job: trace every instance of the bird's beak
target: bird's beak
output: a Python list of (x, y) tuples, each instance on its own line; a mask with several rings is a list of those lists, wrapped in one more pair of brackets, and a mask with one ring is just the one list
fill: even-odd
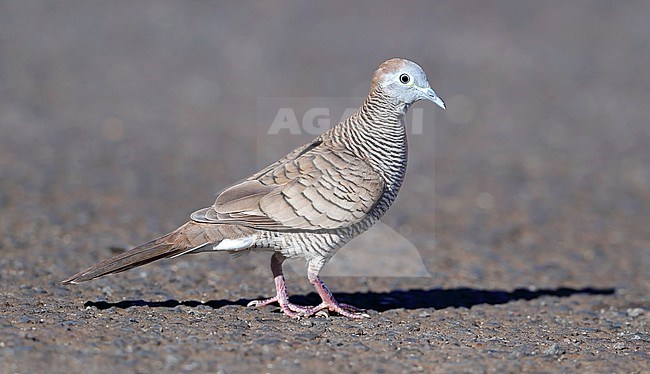
[(442, 109), (446, 109), (446, 106), (443, 100), (436, 94), (434, 90), (429, 87), (422, 89), (422, 91), (425, 95), (425, 99), (430, 101), (441, 107)]

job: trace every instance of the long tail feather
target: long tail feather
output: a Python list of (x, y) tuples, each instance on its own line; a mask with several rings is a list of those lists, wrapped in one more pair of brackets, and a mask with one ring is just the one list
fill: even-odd
[(75, 284), (91, 280), (109, 274), (125, 271), (154, 261), (163, 258), (169, 258), (203, 250), (209, 244), (215, 244), (211, 249), (219, 251), (227, 251), (232, 253), (250, 248), (254, 243), (254, 230), (243, 226), (214, 224), (190, 221), (168, 234), (94, 265), (62, 281), (63, 284)]
[(187, 231), (193, 231), (191, 225), (194, 225), (190, 222), (172, 232), (154, 240), (96, 264), (62, 281), (63, 284), (75, 284), (91, 280), (109, 274), (125, 271), (151, 262), (163, 258), (172, 257), (184, 252), (189, 252), (195, 247), (199, 247), (208, 242), (198, 243), (193, 240), (188, 240)]

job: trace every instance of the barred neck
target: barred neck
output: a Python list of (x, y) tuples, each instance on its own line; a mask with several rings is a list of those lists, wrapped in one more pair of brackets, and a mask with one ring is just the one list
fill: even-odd
[(379, 89), (374, 89), (357, 112), (338, 126), (340, 139), (345, 139), (345, 146), (352, 150), (370, 163), (384, 178), (388, 187), (396, 193), (402, 183), (406, 167), (407, 155), (407, 142), (404, 124), (404, 118), (408, 105), (395, 103)]
[(394, 142), (406, 141), (404, 122), (404, 117), (409, 105), (395, 103), (378, 88), (375, 88), (368, 96), (361, 107), (356, 114), (359, 116), (360, 123), (365, 125), (364, 130), (376, 138), (386, 138)]

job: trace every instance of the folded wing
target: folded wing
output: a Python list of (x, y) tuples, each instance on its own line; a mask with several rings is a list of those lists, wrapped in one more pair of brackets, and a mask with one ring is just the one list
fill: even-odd
[(300, 149), (248, 179), (223, 191), (212, 206), (195, 212), (191, 217), (195, 221), (209, 223), (235, 223), (258, 229), (273, 230), (322, 230), (337, 229), (353, 225), (361, 221), (371, 210), (382, 194), (384, 187), (383, 178), (366, 162), (345, 148), (321, 147), (319, 141)]

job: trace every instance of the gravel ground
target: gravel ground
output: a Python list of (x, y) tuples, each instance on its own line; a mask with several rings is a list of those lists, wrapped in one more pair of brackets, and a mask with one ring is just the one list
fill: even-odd
[[(493, 2), (296, 3), (250, 4), (199, 2), (69, 2), (0, 1), (0, 304), (0, 372), (364, 372), (595, 372), (638, 373), (650, 371), (650, 228), (650, 112), (648, 108), (650, 5), (645, 1)], [(407, 179), (395, 207), (385, 216), (383, 229), (347, 246), (325, 280), (340, 300), (368, 309), (371, 318), (357, 322), (337, 317), (290, 320), (273, 307), (246, 309), (247, 301), (273, 293), (268, 254), (256, 253), (242, 258), (205, 254), (164, 261), (78, 286), (61, 286), (59, 280), (101, 259), (177, 227), (193, 211), (210, 203), (216, 192), (313, 137), (309, 134), (269, 133), (268, 105), (302, 108), (306, 101), (357, 107), (376, 65), (395, 55), (419, 61), (449, 108), (446, 112), (418, 103), (410, 132), (411, 155)], [(312, 304), (318, 299), (305, 278), (303, 264), (295, 263), (288, 277), (293, 301)]]

